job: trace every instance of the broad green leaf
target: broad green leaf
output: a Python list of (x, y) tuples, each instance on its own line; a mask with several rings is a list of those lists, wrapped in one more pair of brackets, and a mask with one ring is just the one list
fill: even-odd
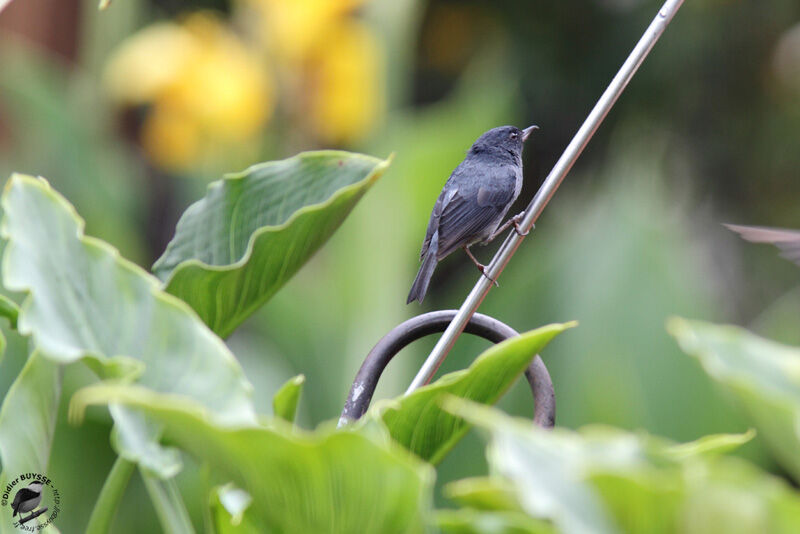
[[(514, 485), (520, 504), (531, 516), (552, 520), (561, 531), (571, 533), (594, 532), (598, 534), (616, 532), (616, 527), (598, 495), (583, 479), (582, 451), (573, 451), (582, 444), (571, 442), (560, 430), (527, 432), (523, 427), (533, 427), (529, 421), (523, 422), (504, 417), (499, 412), (461, 400), (446, 398), (445, 408), (465, 418), (490, 430), (493, 439), (486, 451), (493, 475), (504, 477)], [(635, 451), (621, 445), (619, 460), (627, 462), (635, 461)], [(554, 437), (550, 439), (543, 434)]]
[[(58, 365), (34, 352), (30, 357), (5, 396), (0, 413), (0, 460), (2, 467), (0, 474), (0, 487), (4, 491), (8, 483), (23, 473), (38, 473), (46, 475), (54, 431), (61, 389), (61, 371)], [(5, 532), (5, 528), (13, 524), (10, 506), (0, 505), (0, 532)], [(13, 498), (17, 488), (11, 494), (9, 498)], [(54, 528), (43, 532), (53, 532)], [(45, 493), (44, 500), (49, 496)]]
[(767, 443), (777, 460), (790, 472), (796, 480), (800, 481), (800, 389), (800, 348), (790, 347), (761, 338), (741, 328), (675, 318), (669, 322), (668, 329), (686, 353), (697, 358), (706, 372), (715, 380), (731, 391)]
[(467, 422), (442, 409), (439, 402), (442, 395), (448, 394), (487, 404), (493, 404), (503, 395), (524, 371), (533, 359), (554, 337), (578, 323), (569, 323), (548, 325), (507, 340), (491, 347), (483, 353), (466, 369), (448, 374), (431, 384), (423, 387), (406, 396), (376, 404), (373, 413), (382, 419), (396, 441), (423, 459), (435, 464), (458, 442), (469, 429)]
[(272, 420), (269, 427), (248, 423), (229, 426), (212, 420), (208, 411), (186, 398), (155, 393), (141, 387), (116, 384), (98, 384), (79, 391), (73, 398), (70, 409), (74, 418), (90, 403), (123, 403), (138, 408), (163, 425), (163, 441), (179, 447), (210, 467), (212, 474), (232, 482), (251, 496), (253, 501), (246, 512), (265, 532), (376, 532), (387, 533), (420, 532), (427, 520), (431, 501), (432, 469), (388, 440), (375, 440), (370, 436), (348, 430), (338, 431), (330, 427), (310, 433), (294, 431), (291, 426), (279, 419)]
[(167, 291), (186, 301), (215, 332), (224, 338), (277, 292), (337, 229), (361, 197), (375, 182), (389, 165), (389, 161), (341, 151), (305, 152), (288, 159), (260, 164), (211, 184), (205, 197), (188, 208), (178, 222), (175, 235), (162, 256), (153, 266), (153, 271), (165, 284)]
[(707, 443), (728, 444), (750, 437), (716, 436), (704, 441), (677, 446), (665, 440), (606, 427), (587, 427), (578, 432), (558, 428), (551, 431), (542, 430), (521, 419), (511, 418), (490, 408), (449, 396), (444, 403), (446, 408), (489, 431), (491, 438), (487, 453), (492, 476), (509, 481), (515, 489), (518, 501), (530, 516), (551, 520), (563, 532), (690, 533), (710, 532), (793, 532), (800, 528), (800, 495), (781, 480), (765, 473), (739, 458), (707, 453)]
[(299, 401), (305, 379), (305, 375), (298, 375), (286, 382), (273, 397), (273, 410), (274, 416), (289, 422), (294, 422)]
[[(237, 362), (224, 343), (203, 324), (185, 303), (163, 292), (157, 279), (119, 256), (116, 250), (103, 242), (83, 235), (83, 223), (72, 207), (43, 180), (15, 174), (6, 187), (2, 202), (5, 214), (1, 231), (8, 241), (3, 259), (3, 281), (9, 289), (28, 292), (21, 308), (18, 327), (21, 333), (30, 334), (37, 349), (43, 356), (60, 363), (74, 362), (82, 358), (103, 376), (135, 381), (151, 389), (192, 397), (214, 412), (218, 417), (231, 421), (253, 421), (255, 416), (250, 397), (251, 388)], [(174, 475), (179, 467), (178, 456), (157, 446), (158, 429), (133, 411), (117, 406), (110, 406), (115, 421), (114, 444), (122, 456), (166, 477)]]

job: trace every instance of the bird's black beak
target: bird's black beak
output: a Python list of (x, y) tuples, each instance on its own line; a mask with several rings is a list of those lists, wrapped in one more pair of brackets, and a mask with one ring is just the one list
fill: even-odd
[(522, 139), (524, 143), (534, 130), (538, 130), (540, 128), (536, 125), (533, 125), (523, 130), (523, 131)]

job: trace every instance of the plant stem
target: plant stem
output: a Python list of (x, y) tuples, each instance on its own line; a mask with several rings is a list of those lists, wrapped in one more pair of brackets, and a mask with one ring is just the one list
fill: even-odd
[[(520, 224), (523, 233), (530, 231), (534, 224), (589, 141), (682, 4), (684, 0), (667, 0), (619, 70), (561, 156), (526, 209), (524, 218)], [(492, 280), (496, 280), (509, 261), (524, 237), (512, 230), (486, 270), (468, 296), (405, 393), (407, 394), (428, 383), (434, 375), (468, 322), (492, 287)]]
[(140, 469), (140, 472), (151, 499), (164, 532), (175, 534), (196, 534), (189, 515), (176, 484), (174, 478), (162, 480), (148, 474)]
[(105, 481), (91, 515), (86, 530), (86, 534), (104, 534), (110, 532), (110, 527), (119, 504), (135, 467), (134, 463), (118, 456)]

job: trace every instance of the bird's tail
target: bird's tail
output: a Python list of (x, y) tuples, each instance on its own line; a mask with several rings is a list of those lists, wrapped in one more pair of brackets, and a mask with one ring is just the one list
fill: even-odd
[(413, 283), (407, 299), (407, 305), (415, 300), (422, 302), (426, 293), (432, 276), (438, 261), (437, 259), (438, 245), (438, 232), (434, 232), (419, 270)]

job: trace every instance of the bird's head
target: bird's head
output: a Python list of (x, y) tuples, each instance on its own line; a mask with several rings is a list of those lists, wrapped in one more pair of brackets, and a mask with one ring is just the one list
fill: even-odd
[(38, 481), (34, 481), (28, 485), (28, 489), (33, 490), (31, 491), (41, 492), (43, 485), (42, 483)]
[(521, 157), (524, 143), (533, 131), (539, 128), (534, 125), (522, 130), (513, 126), (503, 126), (491, 129), (480, 136), (472, 146), (470, 152), (475, 153), (484, 152), (504, 154), (509, 153), (514, 157)]

